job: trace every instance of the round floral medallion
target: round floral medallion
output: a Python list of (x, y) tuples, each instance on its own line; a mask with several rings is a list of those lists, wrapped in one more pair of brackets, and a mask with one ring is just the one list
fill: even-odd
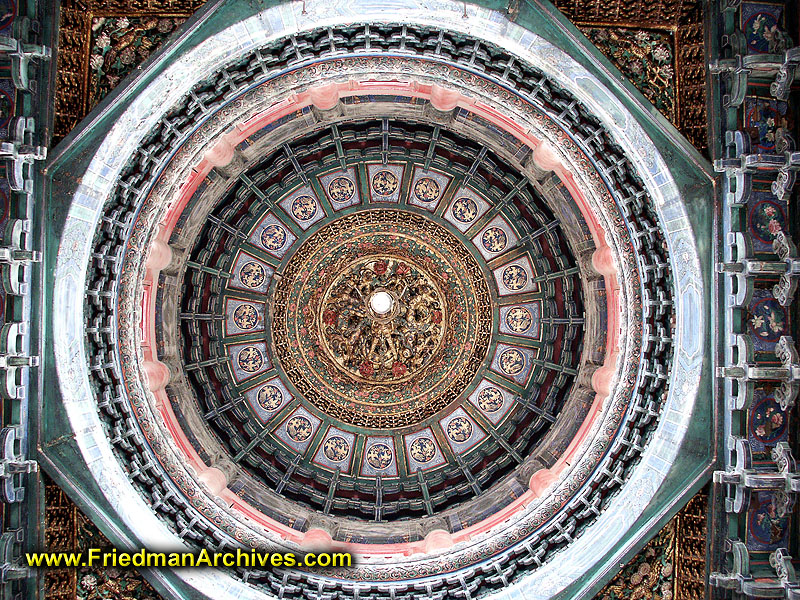
[(524, 333), (531, 327), (533, 320), (530, 310), (524, 307), (514, 307), (506, 313), (505, 321), (508, 328), (517, 333)]
[(506, 248), (508, 239), (506, 233), (502, 228), (496, 227), (491, 227), (485, 230), (481, 238), (481, 243), (486, 250), (493, 253), (497, 253), (501, 252)]
[(269, 224), (261, 233), (260, 239), (262, 246), (268, 250), (275, 251), (281, 249), (287, 241), (287, 234), (285, 229), (279, 225), (275, 224)]
[(378, 208), (341, 217), (309, 236), (288, 261), (280, 288), (276, 291), (275, 312), (271, 329), (277, 354), (292, 383), (319, 409), (351, 425), (383, 429), (407, 426), (420, 422), (456, 401), (485, 361), (492, 328), (492, 304), (484, 272), (464, 244), (442, 226), (416, 213)]
[(456, 220), (462, 223), (469, 223), (473, 221), (477, 218), (478, 211), (478, 207), (475, 201), (470, 198), (462, 197), (456, 200), (453, 204), (451, 212)]
[(17, 4), (12, 0), (5, 0), (0, 3), (0, 29), (4, 29), (10, 25), (17, 14)]
[(325, 442), (323, 446), (323, 452), (328, 459), (334, 462), (339, 462), (345, 460), (348, 455), (350, 447), (346, 440), (339, 436), (330, 436)]
[(410, 444), (409, 451), (412, 458), (417, 462), (422, 464), (430, 462), (436, 456), (436, 448), (434, 443), (429, 437), (419, 437)]
[(287, 422), (286, 429), (289, 436), (293, 441), (300, 443), (309, 439), (313, 432), (313, 428), (309, 419), (303, 416), (294, 416)]
[(254, 373), (261, 369), (264, 363), (264, 359), (260, 350), (253, 346), (249, 346), (242, 349), (238, 354), (237, 361), (240, 368), (244, 371), (250, 373)]
[(750, 417), (750, 427), (752, 435), (765, 444), (773, 444), (784, 436), (787, 426), (787, 422), (786, 415), (774, 398), (770, 396), (757, 403), (751, 410)]
[(510, 265), (503, 271), (502, 278), (503, 282), (507, 289), (513, 291), (517, 291), (523, 289), (527, 283), (528, 277), (527, 273), (524, 268), (518, 265)]
[(259, 390), (257, 396), (257, 402), (261, 408), (267, 411), (275, 411), (280, 407), (283, 401), (283, 393), (276, 385), (266, 385)]
[(243, 265), (243, 266), (239, 274), (239, 278), (243, 285), (249, 288), (257, 288), (264, 284), (266, 280), (266, 272), (263, 266), (255, 262), (251, 261)]
[(769, 200), (762, 200), (753, 206), (749, 213), (748, 218), (750, 231), (760, 242), (771, 245), (779, 231), (786, 231), (786, 217), (783, 207), (777, 203)]
[(781, 336), (786, 334), (787, 320), (787, 316), (785, 308), (781, 306), (779, 302), (773, 298), (763, 298), (752, 305), (750, 309), (750, 318), (748, 322), (750, 331), (761, 340), (769, 342), (776, 342)]
[(503, 372), (509, 375), (517, 375), (525, 368), (525, 358), (521, 351), (514, 348), (505, 350), (500, 356), (499, 363)]
[(390, 196), (398, 189), (399, 183), (398, 177), (393, 172), (386, 170), (381, 170), (374, 175), (372, 179), (371, 186), (374, 193), (380, 196)]
[(235, 309), (233, 315), (233, 320), (236, 326), (243, 330), (248, 330), (252, 329), (257, 325), (258, 319), (258, 313), (255, 307), (249, 304), (242, 304)]
[(447, 434), (450, 439), (455, 442), (460, 443), (466, 442), (471, 437), (473, 429), (472, 423), (464, 417), (455, 417), (447, 424)]
[(497, 387), (486, 387), (479, 393), (477, 399), (478, 405), (485, 413), (494, 413), (502, 407), (504, 401), (502, 392)]
[(393, 453), (391, 449), (388, 445), (381, 443), (376, 443), (369, 448), (366, 454), (367, 463), (373, 468), (377, 470), (384, 470), (391, 465), (393, 457)]
[(422, 202), (428, 203), (436, 201), (440, 194), (440, 185), (435, 179), (428, 177), (423, 177), (416, 182), (413, 189), (415, 197)]
[(355, 186), (352, 180), (347, 177), (337, 177), (330, 182), (328, 186), (328, 192), (331, 198), (336, 202), (345, 202), (351, 199), (355, 192)]
[[(767, 53), (774, 49), (775, 41), (780, 30), (780, 25), (774, 14), (768, 11), (759, 11), (749, 17), (746, 22), (744, 28), (745, 37), (749, 49), (757, 53)], [(760, 6), (756, 4), (752, 6)]]
[(294, 199), (291, 205), (291, 213), (298, 221), (307, 221), (314, 217), (317, 211), (317, 203), (313, 197), (306, 195), (302, 195)]

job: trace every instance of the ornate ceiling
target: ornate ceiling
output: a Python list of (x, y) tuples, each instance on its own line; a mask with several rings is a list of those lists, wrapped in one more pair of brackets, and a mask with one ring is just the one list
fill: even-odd
[(225, 548), (234, 545), (301, 551), (322, 543), (357, 553), (360, 562), (350, 571), (172, 574), (174, 585), (213, 597), (281, 595), (289, 589), (311, 599), (323, 587), (338, 598), (474, 597), (507, 588), (528, 599), (591, 587), (634, 542), (633, 523), (665, 513), (707, 466), (708, 457), (685, 451), (708, 424), (697, 404), (706, 348), (705, 277), (695, 236), (709, 185), (702, 171), (609, 76), (581, 65), (575, 37), (535, 29), (542, 18), (566, 27), (557, 17), (526, 6), (515, 25), (498, 12), (460, 3), (432, 2), (379, 10), (370, 3), (281, 5), (258, 12), (233, 1), (201, 17), (93, 127), (91, 146), (65, 153), (49, 175), (67, 206), (55, 274), (53, 334), (60, 395), (87, 475), (123, 529), (152, 543)]
[[(572, 216), (562, 225), (534, 185), (492, 151), (441, 126), (386, 119), (323, 126), (271, 152), (237, 177), (198, 234), (189, 222), (200, 197), (190, 202), (181, 217), (188, 225), (172, 235), (170, 245), (191, 244), (184, 276), (163, 277), (164, 290), (179, 290), (180, 299), (171, 300), (164, 291), (160, 303), (180, 306), (180, 346), (188, 373), (184, 385), (169, 386), (186, 411), (200, 409), (224, 449), (257, 485), (244, 487), (239, 495), (266, 508), (262, 485), (326, 513), (382, 520), (431, 515), (480, 495), (529, 457), (563, 409), (579, 368), (584, 337), (584, 309), (578, 268), (562, 227), (574, 227), (570, 234), (588, 249), (589, 230), (563, 184), (550, 189), (559, 213)], [(515, 481), (494, 510), (500, 510), (523, 491)], [(387, 115), (412, 98), (397, 97), (381, 101)], [(259, 135), (251, 135), (239, 145), (254, 155)], [(160, 331), (169, 332), (174, 321), (162, 315)], [(586, 407), (571, 402), (572, 415), (585, 414)], [(591, 306), (605, 310), (605, 299), (599, 296)], [(197, 443), (196, 451), (207, 454), (207, 444)], [(559, 434), (566, 441), (573, 425)], [(384, 295), (387, 306), (373, 306)], [(475, 520), (465, 513), (462, 524)]]

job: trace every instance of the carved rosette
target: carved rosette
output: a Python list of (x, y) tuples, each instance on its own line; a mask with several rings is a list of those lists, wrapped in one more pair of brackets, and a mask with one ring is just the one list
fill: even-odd
[[(289, 261), (276, 296), (273, 326), (274, 345), (281, 363), (290, 380), (310, 402), (325, 413), (352, 425), (380, 429), (408, 426), (422, 421), (459, 399), (461, 392), (472, 382), (486, 358), (492, 326), (492, 304), (487, 280), (479, 264), (465, 246), (443, 227), (419, 215), (397, 210), (370, 210), (346, 216), (324, 227), (307, 239)], [(377, 315), (370, 309), (369, 300), (376, 291), (387, 291), (393, 299), (392, 310), (385, 315)]]

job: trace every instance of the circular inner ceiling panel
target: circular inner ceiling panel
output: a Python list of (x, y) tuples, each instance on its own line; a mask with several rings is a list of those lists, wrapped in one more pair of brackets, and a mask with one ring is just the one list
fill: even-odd
[[(486, 358), (492, 326), (492, 308), (488, 283), (476, 259), (456, 237), (434, 221), (417, 214), (385, 209), (371, 209), (341, 217), (309, 237), (288, 262), (274, 300), (275, 313), (272, 332), (277, 355), (292, 384), (312, 404), (326, 414), (354, 426), (376, 429), (391, 429), (418, 424), (457, 400), (473, 379)], [(384, 297), (385, 307), (381, 313), (372, 307)]]

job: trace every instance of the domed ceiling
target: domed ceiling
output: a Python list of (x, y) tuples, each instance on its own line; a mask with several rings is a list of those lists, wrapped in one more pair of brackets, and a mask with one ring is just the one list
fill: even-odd
[[(54, 302), (66, 319), (54, 319), (59, 386), (80, 455), (120, 526), (145, 545), (300, 550), (322, 546), (356, 553), (354, 569), (169, 575), (173, 585), (214, 597), (277, 597), (384, 598), (476, 598), (509, 587), (529, 599), (599, 582), (604, 564), (630, 549), (630, 526), (686, 491), (703, 458), (686, 454), (704, 358), (704, 277), (686, 203), (709, 191), (702, 177), (657, 130), (620, 87), (618, 103), (598, 76), (553, 43), (490, 10), (460, 3), (399, 3), (389, 11), (369, 3), (287, 3), (256, 13), (233, 1), (198, 19), (173, 51), (151, 66), (128, 104), (118, 99), (116, 118), (92, 125), (104, 134), (93, 150), (66, 157), (79, 175), (61, 239)], [(664, 155), (681, 166), (682, 195)]]
[[(433, 515), (484, 493), (532, 455), (566, 403), (582, 360), (584, 312), (579, 270), (560, 222), (531, 182), (495, 153), (443, 127), (416, 122), (369, 118), (316, 129), (268, 153), (238, 176), (197, 230), (192, 221), (200, 195), (184, 209), (185, 227), (171, 235), (170, 246), (187, 246), (187, 269), (164, 276), (160, 305), (179, 306), (177, 342), (174, 316), (161, 311), (161, 342), (174, 342), (183, 352), (183, 363), (168, 362), (171, 370), (186, 370), (186, 378), (169, 386), (180, 413), (200, 412), (217, 440), (210, 442), (197, 430), (195, 449), (206, 462), (213, 442), (240, 468), (241, 497), (269, 512), (272, 498), (263, 487), (324, 513), (381, 521)], [(553, 188), (553, 201), (570, 219), (577, 240), (590, 234), (564, 186)], [(498, 511), (525, 490), (512, 477), (503, 500), (492, 502)], [(372, 100), (389, 114), (411, 98)], [(550, 445), (567, 443), (580, 421), (572, 421)], [(467, 525), (489, 508), (455, 514)], [(586, 397), (573, 406), (572, 417), (586, 413)], [(256, 135), (240, 144), (249, 151)]]

